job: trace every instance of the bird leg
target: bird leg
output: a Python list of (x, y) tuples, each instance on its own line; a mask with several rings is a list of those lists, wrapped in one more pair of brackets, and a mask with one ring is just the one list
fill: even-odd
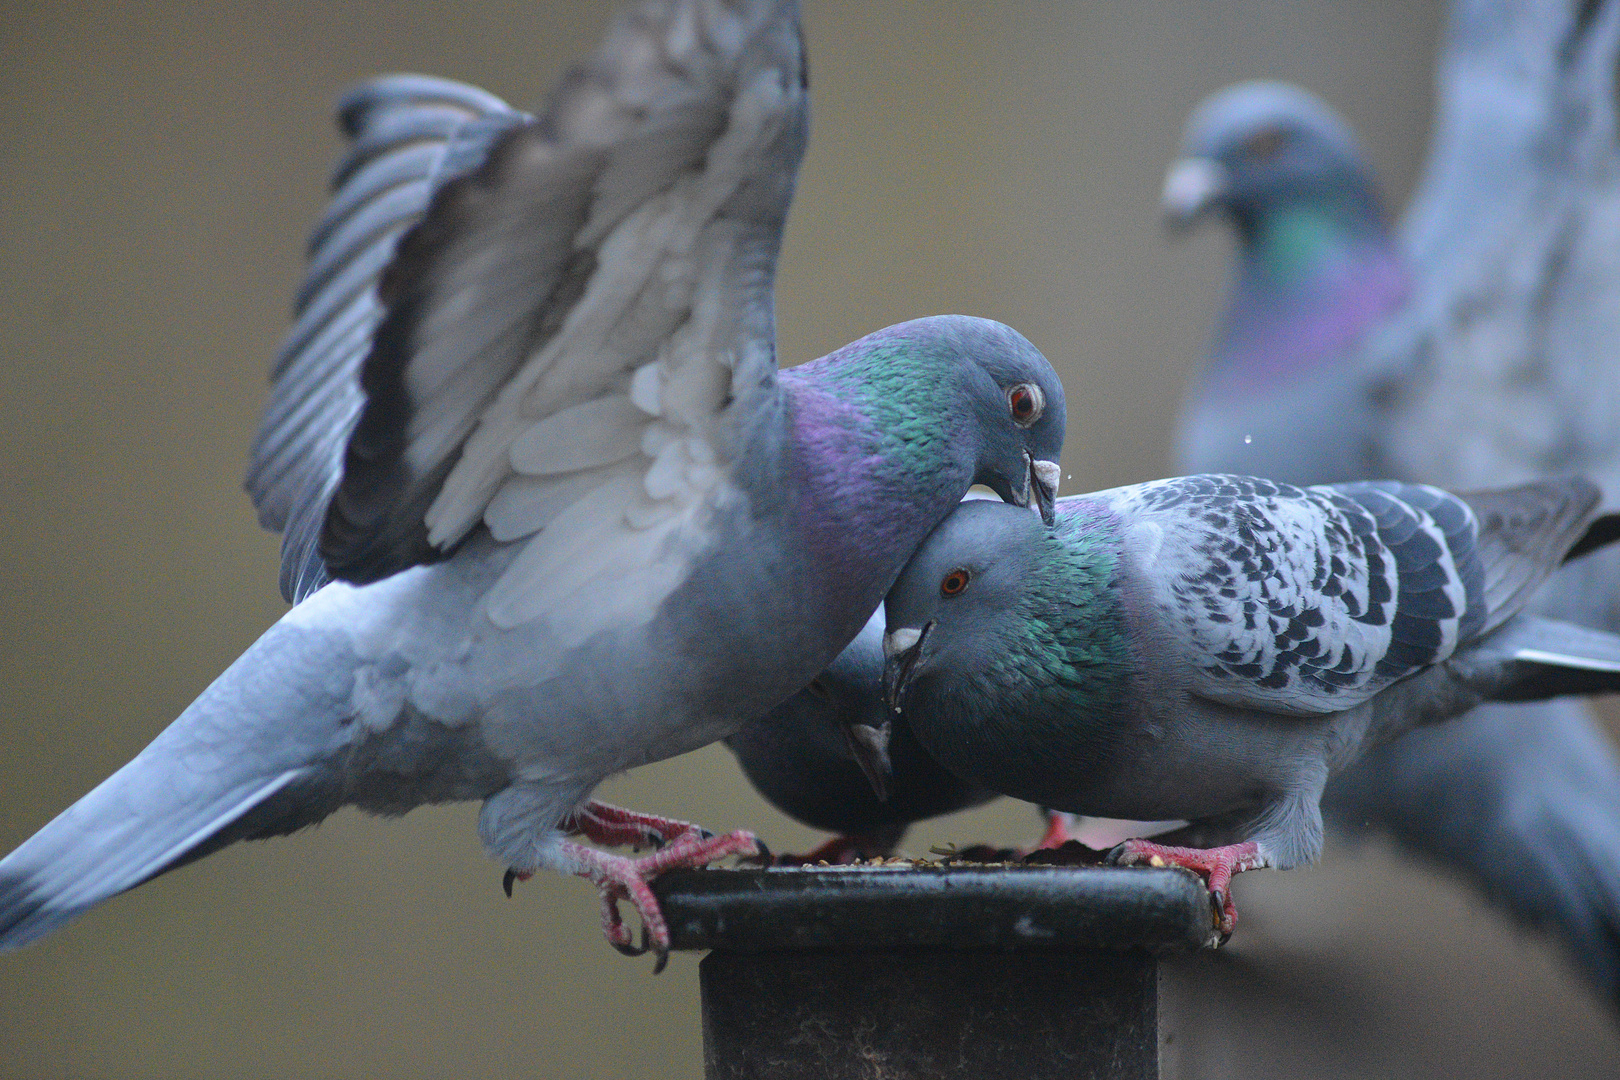
[(668, 843), (688, 835), (709, 838), (712, 834), (696, 825), (676, 819), (641, 813), (591, 799), (561, 823), (561, 828), (569, 835), (583, 835), (594, 843), (610, 846), (628, 846), (637, 851), (643, 848), (662, 848)]
[[(752, 832), (740, 830), (714, 837), (688, 825), (688, 831), (676, 836), (658, 851), (636, 858), (608, 853), (569, 841), (558, 841), (554, 855), (546, 859), (547, 866), (588, 879), (598, 887), (602, 902), (602, 925), (609, 944), (626, 955), (640, 955), (650, 950), (657, 954), (655, 974), (662, 971), (667, 962), (671, 936), (649, 882), (658, 875), (674, 869), (701, 867), (730, 855), (760, 856), (769, 861), (769, 850)], [(622, 899), (634, 906), (642, 922), (641, 942), (637, 946), (617, 907)], [(527, 880), (533, 873), (508, 869), (503, 884), (509, 897), (514, 880)]]
[(1047, 827), (1040, 840), (1031, 850), (1055, 850), (1072, 840), (1079, 841), (1075, 828), (1077, 820), (1076, 815), (1047, 809), (1043, 811), (1047, 819)]
[(1113, 848), (1106, 861), (1113, 865), (1177, 866), (1194, 871), (1207, 882), (1210, 893), (1216, 925), (1225, 940), (1233, 931), (1238, 918), (1230, 893), (1231, 880), (1235, 874), (1268, 866), (1269, 862), (1260, 852), (1256, 842), (1250, 841), (1213, 848), (1196, 848), (1168, 846), (1141, 839), (1130, 839)]

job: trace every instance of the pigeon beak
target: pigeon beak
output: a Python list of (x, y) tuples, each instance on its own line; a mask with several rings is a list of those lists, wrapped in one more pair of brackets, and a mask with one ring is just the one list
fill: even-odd
[(886, 660), (883, 677), (883, 690), (886, 703), (896, 712), (900, 711), (900, 701), (913, 677), (922, 646), (934, 624), (931, 620), (920, 629), (905, 627), (889, 631), (884, 637), (883, 646)]
[(1168, 225), (1175, 231), (1187, 230), (1217, 205), (1230, 191), (1230, 175), (1226, 167), (1216, 160), (1206, 157), (1189, 157), (1175, 162), (1167, 172), (1161, 197), (1161, 209)]
[(880, 802), (887, 801), (886, 778), (893, 771), (888, 749), (892, 727), (891, 719), (886, 718), (877, 726), (859, 723), (845, 723), (842, 728), (849, 749)]
[(1055, 519), (1054, 503), (1060, 476), (1060, 466), (1055, 462), (1036, 459), (1026, 450), (1024, 454), (1026, 465), (1025, 485), (1014, 501), (1017, 505), (1033, 509), (1049, 527)]

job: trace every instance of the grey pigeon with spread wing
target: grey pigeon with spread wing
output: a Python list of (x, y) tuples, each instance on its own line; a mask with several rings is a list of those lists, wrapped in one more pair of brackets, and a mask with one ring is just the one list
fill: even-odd
[[(1215, 95), (1193, 114), (1184, 158), (1166, 177), (1165, 210), (1180, 225), (1214, 212), (1231, 222), (1239, 241), (1235, 286), (1206, 371), (1188, 402), (1177, 466), (1188, 471), (1241, 469), (1297, 483), (1386, 474), (1469, 486), (1571, 471), (1588, 472), (1613, 491), (1620, 469), (1612, 432), (1619, 267), (1611, 253), (1620, 224), (1612, 167), (1616, 154), (1613, 102), (1617, 6), (1461, 4), (1456, 5), (1440, 75), (1437, 132), (1423, 184), (1398, 237), (1387, 225), (1367, 163), (1342, 120), (1304, 90), (1249, 83)], [(1509, 707), (1488, 704), (1463, 719), (1376, 748), (1329, 785), (1323, 805), (1333, 821), (1384, 827), (1410, 849), (1464, 875), (1522, 920), (1555, 931), (1604, 998), (1620, 999), (1620, 762), (1582, 703), (1557, 701)], [(1557, 574), (1534, 606), (1543, 613), (1618, 630), (1620, 555), (1610, 549)]]
[[(284, 586), (302, 600), (131, 762), (0, 861), (0, 948), (27, 943), (113, 895), (236, 840), (291, 832), (347, 804), (390, 815), (428, 802), (482, 799), (479, 836), (512, 877), (549, 867), (596, 883), (610, 942), (635, 948), (615, 902), (628, 898), (643, 918), (643, 944), (666, 950), (669, 937), (646, 880), (664, 869), (757, 850), (751, 833), (712, 837), (692, 826), (589, 801), (601, 778), (723, 738), (807, 684), (861, 629), (916, 546), (976, 482), (1050, 517), (1064, 424), (1063, 389), (1041, 353), (1007, 326), (953, 315), (896, 325), (787, 373), (775, 368), (773, 273), (807, 123), (803, 44), (793, 3), (678, 1), (631, 8), (534, 121), (471, 89), (407, 77), (363, 87), (344, 112), (354, 146), (317, 235), (297, 321), (282, 354), (249, 485), (266, 524), (286, 530)], [(604, 844), (665, 844), (639, 860), (570, 840), (578, 833)]]
[(1197, 870), (1208, 878), (1222, 933), (1233, 929), (1230, 875), (1260, 866), (1293, 867), (1316, 859), (1323, 841), (1319, 801), (1328, 778), (1368, 747), (1422, 724), (1455, 717), (1485, 700), (1524, 700), (1620, 688), (1620, 637), (1521, 613), (1530, 596), (1586, 534), (1595, 514), (1598, 490), (1586, 480), (1565, 480), (1463, 496), (1394, 481), (1300, 488), (1247, 477), (1207, 475), (1154, 482), (1061, 500), (1055, 528), (992, 503), (965, 503), (926, 540), (886, 599), (886, 684), (923, 745), (946, 769), (993, 790), (1068, 812), (1140, 820), (1186, 819), (1196, 848), (1130, 840), (1117, 853), (1125, 861), (1161, 860)]

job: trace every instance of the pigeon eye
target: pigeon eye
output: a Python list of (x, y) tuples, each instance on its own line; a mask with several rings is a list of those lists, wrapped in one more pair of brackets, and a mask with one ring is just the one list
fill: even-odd
[(971, 575), (966, 569), (958, 568), (950, 572), (943, 578), (940, 588), (942, 596), (949, 597), (957, 595), (963, 592), (969, 583)]
[(1256, 159), (1264, 160), (1276, 156), (1283, 148), (1287, 141), (1287, 133), (1280, 128), (1268, 127), (1248, 137), (1242, 144), (1245, 154)]
[(1029, 427), (1041, 417), (1044, 409), (1044, 396), (1039, 386), (1032, 383), (1014, 385), (1008, 390), (1007, 395), (1010, 413), (1015, 423), (1022, 427)]
[(813, 696), (824, 702), (832, 702), (831, 692), (822, 678), (818, 676), (809, 683), (806, 688)]

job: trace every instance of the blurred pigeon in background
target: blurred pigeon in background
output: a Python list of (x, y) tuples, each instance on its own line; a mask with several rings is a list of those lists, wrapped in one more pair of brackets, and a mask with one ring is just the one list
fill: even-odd
[[(471, 88), (408, 76), (362, 86), (342, 111), (353, 145), (315, 239), (297, 318), (280, 357), (248, 484), (265, 524), (285, 530), (283, 585), (299, 602), (131, 762), (0, 861), (0, 948), (29, 942), (114, 894), (237, 840), (292, 832), (347, 804), (390, 815), (425, 803), (481, 798), (480, 837), (513, 878), (544, 867), (586, 877), (599, 887), (609, 941), (637, 952), (616, 903), (628, 899), (643, 918), (642, 946), (667, 951), (668, 934), (646, 880), (661, 871), (758, 849), (749, 832), (712, 837), (693, 826), (589, 801), (603, 777), (724, 738), (807, 683), (859, 632), (920, 540), (977, 482), (1050, 518), (1065, 420), (1063, 390), (1046, 359), (1010, 328), (951, 315), (890, 327), (789, 373), (775, 369), (773, 272), (808, 121), (802, 43), (795, 4), (671, 0), (626, 11), (591, 61), (565, 78), (536, 121)], [(566, 840), (572, 832), (604, 844), (665, 845), (644, 859), (614, 855)]]
[(1162, 199), (1168, 221), (1182, 228), (1217, 210), (1230, 221), (1238, 237), (1238, 262), (1232, 294), (1209, 361), (1190, 396), (1178, 437), (1178, 468), (1264, 476), (1292, 483), (1327, 483), (1367, 478), (1378, 473), (1372, 454), (1375, 421), (1369, 371), (1350, 360), (1369, 332), (1399, 309), (1410, 293), (1409, 274), (1390, 234), (1373, 180), (1349, 128), (1330, 109), (1304, 90), (1278, 83), (1258, 82), (1236, 85), (1202, 102), (1189, 120), (1184, 157), (1170, 167)]
[[(1187, 402), (1177, 466), (1188, 471), (1239, 469), (1295, 483), (1386, 474), (1459, 486), (1503, 483), (1551, 473), (1588, 472), (1612, 493), (1620, 481), (1616, 400), (1620, 369), (1620, 215), (1614, 118), (1617, 5), (1460, 3), (1455, 7), (1438, 81), (1440, 106), (1427, 171), (1398, 242), (1387, 226), (1370, 169), (1343, 121), (1303, 90), (1269, 83), (1240, 84), (1202, 103), (1189, 124), (1186, 154), (1165, 179), (1165, 212), (1182, 226), (1214, 211), (1230, 220), (1239, 239), (1235, 286), (1207, 368)], [(1612, 745), (1577, 701), (1486, 707), (1453, 724), (1425, 729), (1375, 749), (1329, 785), (1323, 807), (1337, 824), (1378, 824), (1415, 852), (1462, 873), (1523, 921), (1555, 932), (1604, 998), (1620, 999), (1620, 771)], [(1620, 630), (1620, 556), (1610, 549), (1571, 565), (1531, 604), (1537, 611)]]
[(1321, 793), (1328, 778), (1369, 747), (1419, 725), (1455, 717), (1484, 700), (1523, 700), (1620, 689), (1620, 637), (1519, 612), (1536, 588), (1581, 541), (1595, 515), (1599, 492), (1589, 481), (1573, 479), (1460, 495), (1394, 481), (1300, 488), (1259, 479), (1216, 475), (1165, 480), (1064, 499), (1054, 528), (995, 503), (961, 505), (920, 547), (886, 599), (885, 690), (927, 750), (950, 771), (993, 790), (1063, 811), (1114, 818), (1187, 820), (1186, 846), (1130, 839), (1113, 852), (1116, 861), (1182, 865), (1206, 877), (1220, 933), (1230, 934), (1237, 918), (1229, 890), (1232, 874), (1265, 866), (1288, 868), (1316, 860), (1322, 846)]

